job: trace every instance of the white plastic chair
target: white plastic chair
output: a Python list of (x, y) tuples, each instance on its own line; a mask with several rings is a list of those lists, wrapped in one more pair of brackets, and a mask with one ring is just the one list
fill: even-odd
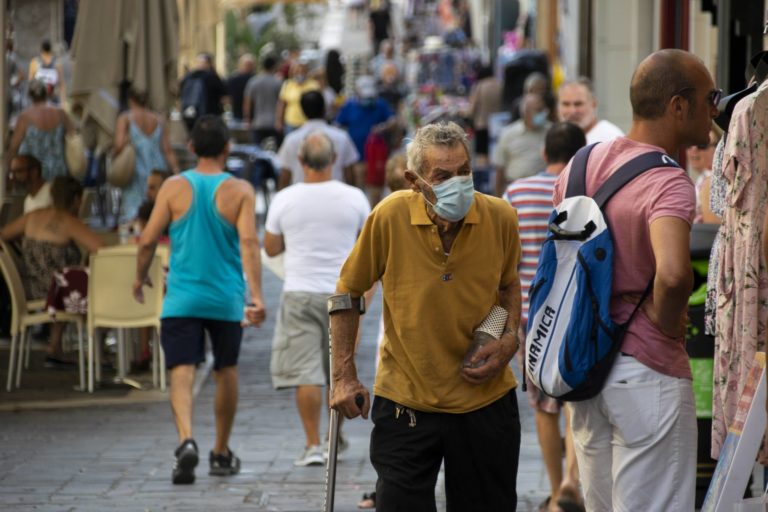
[[(78, 333), (78, 357), (80, 389), (85, 389), (85, 371), (83, 339), (83, 316), (64, 312), (57, 312), (55, 321), (47, 311), (43, 311), (45, 300), (27, 301), (20, 276), (7, 246), (3, 243), (0, 247), (0, 270), (9, 289), (12, 303), (11, 329), (11, 340), (6, 390), (11, 392), (15, 373), (15, 387), (19, 389), (21, 382), (21, 375), (23, 367), (28, 365), (29, 344), (28, 335), (28, 327), (35, 325), (57, 322), (73, 322), (77, 325)], [(27, 355), (27, 364), (24, 364), (25, 351)]]
[[(104, 327), (121, 329), (128, 328), (153, 327), (155, 331), (153, 338), (153, 384), (156, 388), (159, 380), (162, 391), (166, 389), (165, 360), (159, 340), (160, 317), (163, 295), (162, 266), (162, 256), (156, 252), (151, 263), (149, 273), (154, 287), (144, 287), (145, 304), (137, 303), (132, 294), (132, 289), (137, 261), (138, 245), (123, 245), (101, 249), (91, 257), (90, 272), (88, 288), (88, 310), (87, 321), (89, 362), (88, 367), (88, 391), (93, 392), (95, 378), (100, 379), (99, 351), (95, 349), (94, 337), (96, 328)], [(118, 359), (120, 368), (124, 368), (124, 337), (120, 331), (117, 336), (118, 342)]]

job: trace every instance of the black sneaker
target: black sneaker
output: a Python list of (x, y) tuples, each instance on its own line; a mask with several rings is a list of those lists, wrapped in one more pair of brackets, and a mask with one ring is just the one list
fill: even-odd
[(173, 484), (190, 484), (194, 483), (195, 479), (194, 469), (197, 465), (199, 460), (197, 445), (193, 439), (189, 438), (182, 443), (175, 451), (175, 462), (173, 467), (172, 478)]
[(239, 458), (228, 448), (228, 455), (219, 454), (215, 454), (212, 450), (209, 455), (209, 464), (210, 466), (209, 475), (214, 476), (228, 476), (237, 474), (240, 470), (241, 462)]

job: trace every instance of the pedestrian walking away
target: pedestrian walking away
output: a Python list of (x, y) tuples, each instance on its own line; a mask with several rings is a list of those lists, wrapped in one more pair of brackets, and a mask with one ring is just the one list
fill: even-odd
[[(239, 473), (240, 460), (229, 448), (228, 443), (237, 407), (238, 393), (237, 364), (244, 321), (259, 326), (265, 317), (261, 288), (261, 268), (255, 216), (255, 194), (250, 184), (222, 171), (229, 149), (229, 134), (224, 122), (217, 116), (206, 115), (198, 119), (191, 133), (190, 149), (198, 156), (198, 166), (166, 180), (161, 187), (149, 221), (140, 236), (138, 260), (133, 292), (136, 300), (143, 303), (143, 286), (161, 286), (147, 280), (147, 273), (159, 238), (168, 226), (172, 250), (166, 291), (161, 318), (161, 341), (170, 375), (170, 399), (180, 443), (175, 452), (176, 460), (172, 473), (173, 484), (192, 484), (199, 455), (192, 429), (193, 389), (196, 365), (204, 361), (205, 331), (210, 336), (214, 360), (213, 368), (217, 389), (214, 407), (216, 430), (215, 444), (209, 455), (209, 475), (225, 476)], [(249, 293), (248, 306), (244, 307), (245, 287), (243, 272), (247, 275)]]
[[(436, 510), (435, 487), (440, 466), (445, 463), (445, 488), (448, 510), (515, 510), (520, 428), (515, 392), (516, 383), (508, 363), (517, 349), (521, 299), (518, 272), (520, 249), (516, 212), (505, 201), (474, 192), (469, 161), (469, 142), (463, 130), (453, 122), (422, 126), (408, 147), (408, 169), (404, 175), (412, 190), (395, 192), (382, 201), (370, 215), (342, 270), (331, 305), (331, 327), (334, 355), (332, 407), (348, 418), (371, 415), (374, 425), (371, 440), (371, 461), (377, 473), (376, 510)], [(369, 393), (358, 379), (353, 356), (361, 306), (360, 297), (379, 279), (382, 283), (385, 330), (376, 377), (372, 407)], [(473, 348), (473, 332), (496, 306), (502, 306), (507, 318), (499, 327), (499, 338)], [(359, 393), (365, 398), (362, 408), (354, 402)]]
[[(625, 323), (641, 301), (640, 310), (629, 323), (618, 354), (601, 391), (591, 399), (569, 403), (574, 441), (587, 510), (644, 511), (692, 511), (694, 507), (697, 434), (691, 371), (684, 343), (687, 305), (693, 282), (689, 253), (689, 233), (695, 207), (694, 185), (683, 169), (669, 164), (646, 171), (619, 190), (605, 208), (604, 215), (612, 230), (614, 255), (610, 315), (613, 322)], [(683, 50), (661, 50), (644, 59), (634, 72), (629, 90), (634, 120), (627, 135), (596, 145), (589, 155), (586, 168), (586, 194), (591, 196), (628, 161), (650, 152), (666, 152), (663, 161), (687, 146), (708, 144), (711, 120), (715, 117), (720, 94), (702, 60)], [(553, 200), (557, 206), (564, 198), (571, 167), (557, 178)], [(640, 299), (651, 280), (653, 289), (644, 302)]]
[[(295, 388), (295, 400), (306, 438), (301, 455), (293, 462), (297, 466), (320, 465), (325, 463), (324, 451), (320, 438), (320, 426), (324, 387), (329, 381), (327, 297), (334, 291), (342, 264), (352, 248), (370, 210), (363, 191), (332, 178), (336, 156), (333, 140), (324, 125), (326, 121), (318, 121), (319, 126), (301, 141), (297, 157), (303, 169), (303, 180), (279, 192), (274, 198), (266, 220), (264, 245), (266, 254), (273, 257), (285, 252), (285, 280), (273, 343), (270, 367), (274, 388)], [(322, 97), (317, 91), (304, 94), (302, 101), (314, 94), (316, 103), (322, 106)], [(300, 131), (294, 131), (285, 139), (287, 144)]]

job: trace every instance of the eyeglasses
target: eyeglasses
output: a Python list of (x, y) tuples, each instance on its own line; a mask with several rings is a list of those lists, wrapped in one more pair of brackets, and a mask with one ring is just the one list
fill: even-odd
[(713, 89), (713, 90), (709, 92), (708, 97), (710, 101), (712, 106), (717, 107), (724, 94), (722, 89)]
[[(708, 94), (709, 104), (714, 107), (717, 107), (723, 95), (723, 89), (712, 89)], [(681, 89), (672, 94), (670, 97), (671, 98), (675, 96), (682, 95), (683, 92), (690, 90), (695, 90), (695, 87), (690, 86)]]

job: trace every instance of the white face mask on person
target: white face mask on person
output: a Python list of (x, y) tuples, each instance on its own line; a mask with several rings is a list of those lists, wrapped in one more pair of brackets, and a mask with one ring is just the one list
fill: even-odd
[[(468, 212), (474, 199), (474, 186), (471, 174), (466, 176), (455, 176), (439, 184), (434, 185), (430, 185), (436, 197), (436, 203), (431, 203), (424, 195), (424, 200), (431, 206), (436, 215), (450, 222), (457, 222), (464, 218)], [(428, 184), (424, 179), (419, 176), (421, 180)]]

